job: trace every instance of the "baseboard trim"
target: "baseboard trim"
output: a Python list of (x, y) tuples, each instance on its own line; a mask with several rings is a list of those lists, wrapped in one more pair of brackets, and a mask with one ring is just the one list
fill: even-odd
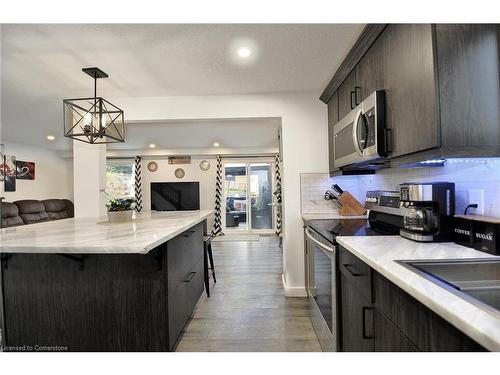
[(284, 274), (282, 274), (282, 281), (284, 292), (286, 297), (307, 297), (307, 295), (306, 291), (304, 287), (287, 287), (286, 284)]

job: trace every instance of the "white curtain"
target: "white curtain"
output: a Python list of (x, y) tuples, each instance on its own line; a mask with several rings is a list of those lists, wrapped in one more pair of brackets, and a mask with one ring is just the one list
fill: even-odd
[(215, 208), (215, 215), (213, 227), (212, 232), (212, 236), (220, 236), (224, 235), (222, 228), (222, 212), (221, 214), (222, 206), (222, 197), (223, 193), (222, 182), (222, 163), (220, 155), (217, 158), (217, 164), (216, 185)]

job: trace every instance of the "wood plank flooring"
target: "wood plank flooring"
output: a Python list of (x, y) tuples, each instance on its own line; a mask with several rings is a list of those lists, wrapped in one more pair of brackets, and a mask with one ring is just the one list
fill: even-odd
[(183, 335), (177, 347), (176, 351), (199, 352), (312, 351), (322, 351), (310, 320), (307, 298), (288, 298), (284, 296), (281, 279), (282, 269), (282, 255), (276, 237), (261, 237), (260, 241), (244, 242), (213, 242), (214, 261), (216, 270), (217, 284), (211, 283), (211, 297), (207, 298), (205, 292), (201, 298), (191, 320), (186, 327)]

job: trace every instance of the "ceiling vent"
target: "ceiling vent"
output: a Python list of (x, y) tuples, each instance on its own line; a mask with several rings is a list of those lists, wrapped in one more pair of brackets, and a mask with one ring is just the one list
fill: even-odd
[(176, 156), (172, 157), (168, 157), (168, 163), (171, 164), (191, 164), (191, 156)]

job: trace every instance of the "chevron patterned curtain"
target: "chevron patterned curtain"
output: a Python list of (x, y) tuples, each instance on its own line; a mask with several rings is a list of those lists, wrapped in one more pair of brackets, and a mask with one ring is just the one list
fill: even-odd
[(222, 231), (222, 212), (221, 214), (222, 206), (222, 197), (223, 193), (222, 186), (222, 163), (220, 155), (217, 158), (217, 163), (216, 186), (215, 209), (215, 215), (213, 227), (212, 232), (212, 236), (221, 236), (225, 234)]
[(282, 185), (280, 171), (280, 159), (278, 153), (275, 157), (275, 171), (276, 185), (276, 189), (274, 193), (276, 197), (276, 204), (277, 202), (276, 209), (276, 232), (275, 230), (276, 235), (280, 236), (282, 232)]
[(141, 162), (142, 158), (139, 156), (135, 156), (135, 194), (136, 206), (135, 210), (138, 212), (141, 212), (143, 208), (142, 203), (142, 184), (141, 167), (142, 163)]

